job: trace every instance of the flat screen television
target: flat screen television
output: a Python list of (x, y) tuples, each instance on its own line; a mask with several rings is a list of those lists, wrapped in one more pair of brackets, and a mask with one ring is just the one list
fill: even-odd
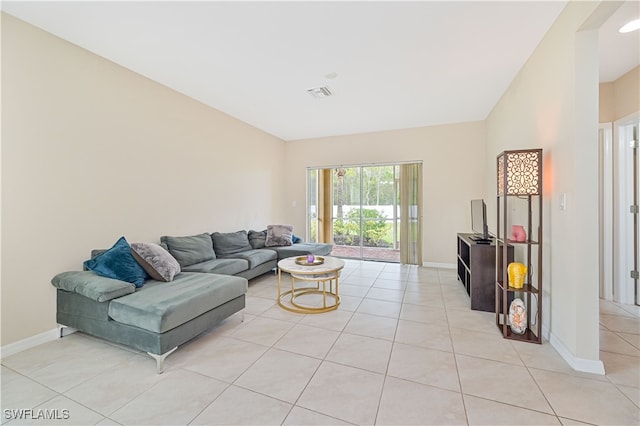
[(483, 199), (475, 199), (471, 201), (471, 214), (472, 230), (474, 235), (469, 238), (479, 243), (490, 243), (492, 240), (488, 232), (486, 213), (486, 205)]

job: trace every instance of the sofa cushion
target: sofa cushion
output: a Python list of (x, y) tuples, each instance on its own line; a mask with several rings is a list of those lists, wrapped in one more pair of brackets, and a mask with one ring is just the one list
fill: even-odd
[(180, 265), (176, 260), (167, 250), (163, 249), (160, 245), (151, 243), (131, 243), (132, 254), (137, 261), (153, 279), (160, 281), (168, 282), (173, 280), (175, 275), (180, 272)]
[(289, 225), (268, 225), (267, 230), (267, 234), (265, 244), (266, 247), (281, 246), (289, 246), (292, 244), (293, 226)]
[(161, 243), (166, 244), (170, 253), (178, 262), (181, 268), (205, 261), (211, 260), (216, 258), (211, 237), (208, 233), (205, 233), (197, 235), (176, 237), (172, 236), (161, 236)]
[(247, 232), (243, 230), (231, 233), (223, 233), (215, 232), (210, 235), (213, 241), (213, 246), (216, 256), (224, 257), (228, 255), (233, 254), (252, 249)]
[(333, 244), (319, 243), (298, 243), (290, 246), (270, 247), (270, 249), (276, 251), (278, 254), (278, 260), (289, 257), (298, 256), (303, 256), (309, 254), (320, 255), (322, 256), (330, 254), (333, 248)]
[(51, 281), (52, 285), (59, 289), (79, 294), (88, 298), (99, 302), (103, 302), (128, 294), (135, 292), (135, 286), (131, 283), (100, 276), (90, 271), (70, 271), (56, 274)]
[(244, 259), (248, 261), (250, 270), (267, 262), (272, 261), (277, 259), (277, 254), (274, 250), (266, 249), (253, 249), (233, 254), (228, 256), (230, 258)]
[(267, 234), (267, 230), (262, 231), (258, 231), (250, 230), (248, 234), (249, 241), (253, 249), (260, 249), (265, 247), (266, 236)]
[(247, 260), (235, 258), (219, 258), (199, 263), (182, 268), (182, 271), (193, 272), (212, 273), (228, 275), (234, 275), (249, 269), (249, 264)]
[[(250, 230), (248, 233), (248, 237), (252, 248), (257, 249), (264, 248), (267, 234), (267, 230), (266, 229), (262, 231), (258, 231)], [(292, 244), (305, 242), (302, 238), (292, 233)]]
[(133, 284), (137, 287), (142, 287), (149, 274), (140, 266), (132, 255), (130, 246), (123, 235), (110, 249), (84, 262), (84, 268), (104, 277), (125, 281)]
[(163, 333), (185, 323), (194, 318), (244, 294), (248, 287), (246, 279), (237, 277), (214, 274), (180, 273), (170, 286), (157, 281), (149, 281), (144, 288), (134, 293), (112, 300), (109, 306), (109, 315), (112, 319), (121, 323), (141, 328), (152, 332)]

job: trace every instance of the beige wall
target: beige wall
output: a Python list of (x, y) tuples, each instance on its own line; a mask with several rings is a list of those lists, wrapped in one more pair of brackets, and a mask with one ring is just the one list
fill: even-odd
[(625, 117), (640, 110), (640, 65), (634, 69), (628, 72), (622, 76), (613, 83), (613, 88), (615, 103), (615, 120), (620, 119)]
[(616, 117), (615, 110), (614, 83), (612, 82), (605, 83), (601, 83), (599, 86), (599, 123), (606, 123), (615, 121)]
[(2, 346), (55, 328), (55, 292), (49, 281), (56, 273), (81, 267), (91, 248), (111, 246), (122, 234), (130, 241), (157, 241), (161, 235), (180, 235), (265, 227), (268, 223), (284, 221), (283, 197), (280, 190), (285, 175), (280, 165), (284, 156), (284, 142), (237, 120), (7, 15), (2, 16)]
[[(551, 342), (575, 368), (596, 371), (603, 365), (599, 362), (598, 323), (598, 244), (590, 238), (598, 235), (598, 158), (597, 139), (598, 117), (598, 69), (597, 30), (599, 25), (612, 10), (605, 10), (613, 5), (600, 5), (596, 2), (570, 2), (564, 10), (487, 119), (487, 165), (495, 164), (495, 154), (505, 149), (532, 148), (544, 148), (544, 206), (543, 283), (545, 287), (543, 301), (543, 326), (548, 329)], [(567, 210), (560, 210), (560, 198), (563, 193), (567, 195)], [(492, 176), (486, 183), (487, 193), (494, 193)], [(591, 26), (582, 26), (589, 20)]]
[(634, 113), (640, 111), (640, 65), (626, 73), (615, 81), (600, 84), (599, 91), (599, 123), (613, 122)]
[(470, 232), (470, 199), (483, 197), (483, 182), (486, 176), (485, 151), (485, 130), (483, 121), (456, 124), (352, 135), (286, 142), (286, 163), (290, 165), (286, 170), (286, 200), (288, 221), (298, 230), (304, 230), (306, 225), (305, 207), (306, 193), (306, 168), (310, 167), (415, 161), (423, 161), (423, 201), (424, 205), (423, 224), (423, 262), (456, 264), (456, 232)]

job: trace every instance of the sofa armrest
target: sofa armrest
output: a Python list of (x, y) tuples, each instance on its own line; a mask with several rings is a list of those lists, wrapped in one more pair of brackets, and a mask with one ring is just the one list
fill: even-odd
[(102, 277), (90, 271), (69, 271), (55, 275), (51, 281), (52, 285), (57, 288), (67, 291), (76, 293), (99, 302), (103, 302), (128, 294), (135, 292), (135, 286), (130, 283), (110, 278)]

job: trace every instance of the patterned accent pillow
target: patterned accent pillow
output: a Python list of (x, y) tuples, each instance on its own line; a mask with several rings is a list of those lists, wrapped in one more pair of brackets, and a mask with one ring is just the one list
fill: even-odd
[(149, 243), (131, 243), (131, 251), (135, 259), (152, 278), (159, 281), (169, 282), (173, 280), (176, 274), (180, 273), (180, 265), (170, 253), (157, 244)]
[(133, 284), (138, 288), (143, 286), (145, 281), (148, 277), (146, 272), (136, 261), (131, 252), (130, 246), (123, 235), (110, 249), (84, 262), (84, 267), (88, 270), (92, 271), (101, 276), (128, 282)]
[(293, 226), (289, 225), (268, 225), (267, 230), (267, 234), (265, 242), (265, 247), (282, 246), (292, 246)]

